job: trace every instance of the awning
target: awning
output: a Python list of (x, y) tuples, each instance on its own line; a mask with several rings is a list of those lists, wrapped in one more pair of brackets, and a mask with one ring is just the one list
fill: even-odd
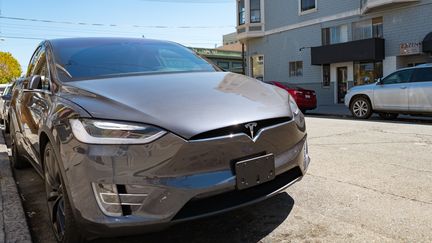
[(428, 33), (430, 34), (427, 34), (422, 43), (423, 48), (423, 52), (432, 53), (432, 32)]

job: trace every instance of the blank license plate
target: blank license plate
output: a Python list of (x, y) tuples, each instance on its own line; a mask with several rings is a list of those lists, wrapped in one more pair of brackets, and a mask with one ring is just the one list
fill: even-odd
[(237, 162), (235, 165), (237, 188), (240, 190), (248, 188), (273, 180), (275, 177), (275, 160), (273, 154), (269, 154), (263, 156), (241, 161)]
[(312, 97), (309, 95), (305, 95), (305, 98), (310, 99)]

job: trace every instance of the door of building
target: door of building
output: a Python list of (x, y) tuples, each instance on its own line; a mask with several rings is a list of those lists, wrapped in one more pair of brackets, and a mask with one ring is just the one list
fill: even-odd
[(338, 67), (337, 70), (337, 93), (338, 103), (344, 103), (345, 96), (347, 92), (348, 74), (348, 68), (346, 67)]

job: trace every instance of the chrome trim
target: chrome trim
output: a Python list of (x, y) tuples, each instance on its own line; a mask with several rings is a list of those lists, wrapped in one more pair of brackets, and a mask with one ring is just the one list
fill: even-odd
[(244, 133), (237, 133), (229, 135), (220, 136), (216, 137), (201, 139), (191, 140), (187, 140), (187, 141), (192, 143), (199, 142), (213, 141), (217, 140), (233, 138), (243, 136), (245, 136), (252, 140), (255, 143), (262, 133), (268, 130), (272, 129), (286, 125), (290, 124), (290, 123), (294, 122), (294, 117), (289, 121), (281, 123), (271, 126), (265, 127), (259, 130), (258, 131), (258, 132), (254, 138), (252, 138), (248, 135)]
[(110, 203), (105, 201), (103, 195), (114, 196), (118, 196), (121, 202), (121, 196), (139, 197), (144, 197), (144, 198), (148, 197), (148, 194), (125, 194), (107, 193), (98, 193), (101, 195), (100, 197), (103, 203), (109, 205), (114, 205), (121, 206), (119, 205), (127, 206), (125, 205), (134, 206), (140, 206), (143, 204), (141, 203), (121, 203), (123, 202), (117, 203)]

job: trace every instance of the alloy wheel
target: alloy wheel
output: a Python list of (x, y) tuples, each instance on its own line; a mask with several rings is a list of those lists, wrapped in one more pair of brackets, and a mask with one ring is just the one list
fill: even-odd
[(353, 109), (352, 109), (354, 114), (358, 117), (365, 117), (369, 111), (369, 106), (366, 101), (365, 101), (361, 99), (356, 101), (355, 102), (353, 105)]
[(47, 197), (47, 201), (50, 219), (57, 241), (62, 242), (64, 238), (66, 226), (65, 201), (63, 184), (60, 176), (58, 168), (56, 159), (53, 151), (49, 148), (46, 148), (44, 158), (45, 184)]

